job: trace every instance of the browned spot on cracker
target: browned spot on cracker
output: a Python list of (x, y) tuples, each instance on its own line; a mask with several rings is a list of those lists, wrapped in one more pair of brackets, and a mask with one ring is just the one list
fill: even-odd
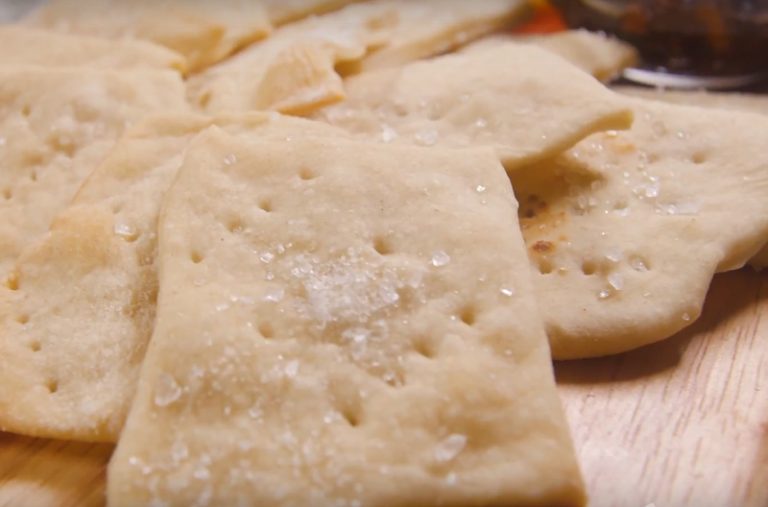
[(555, 246), (552, 242), (548, 241), (539, 240), (533, 244), (532, 248), (535, 252), (542, 253), (548, 253), (552, 252), (555, 248)]

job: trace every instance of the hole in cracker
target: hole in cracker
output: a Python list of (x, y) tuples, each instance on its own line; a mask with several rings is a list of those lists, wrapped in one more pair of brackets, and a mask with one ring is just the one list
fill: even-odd
[(23, 325), (28, 323), (30, 319), (29, 315), (25, 313), (17, 315), (16, 320), (18, 323)]
[(586, 260), (582, 263), (581, 270), (584, 275), (590, 276), (595, 274), (597, 270), (597, 266), (595, 262), (591, 260)]
[(341, 415), (347, 422), (351, 427), (357, 427), (360, 423), (360, 418), (359, 414), (351, 409), (345, 409), (340, 411)]
[(691, 162), (697, 165), (702, 164), (706, 162), (707, 156), (702, 152), (695, 152), (691, 157)]
[(474, 325), (476, 321), (476, 311), (474, 307), (470, 306), (466, 306), (460, 311), (459, 316), (462, 322), (470, 326)]
[(194, 250), (190, 253), (190, 259), (194, 264), (198, 264), (202, 262), (204, 258), (202, 254), (198, 251)]
[(244, 229), (244, 223), (240, 218), (236, 217), (231, 219), (227, 223), (227, 228), (229, 232), (234, 233), (241, 233)]
[(200, 95), (198, 99), (198, 105), (202, 108), (207, 108), (209, 104), (212, 97), (211, 91), (207, 91)]
[(21, 114), (26, 117), (30, 116), (31, 114), (31, 106), (28, 104), (24, 104), (21, 110)]
[(30, 174), (29, 177), (32, 182), (37, 182), (38, 178), (37, 172), (33, 170)]
[(19, 279), (17, 275), (15, 274), (10, 274), (6, 279), (5, 284), (7, 288), (13, 291), (15, 291), (19, 290), (20, 286)]
[(436, 354), (434, 349), (431, 343), (427, 339), (421, 338), (415, 341), (413, 345), (413, 351), (425, 358), (430, 359), (434, 358)]
[(46, 382), (46, 387), (51, 394), (55, 393), (57, 392), (59, 387), (58, 382), (58, 381), (54, 379), (51, 379)]
[(302, 167), (299, 172), (299, 177), (303, 180), (312, 180), (312, 179), (316, 178), (316, 174), (310, 168), (306, 167)]
[(375, 237), (373, 243), (375, 251), (381, 255), (388, 255), (394, 252), (389, 242), (385, 238), (381, 237)]
[(270, 212), (274, 209), (273, 208), (271, 200), (267, 199), (263, 199), (259, 201), (259, 208), (266, 212)]
[(3, 189), (2, 194), (3, 198), (6, 200), (11, 200), (13, 197), (13, 193), (12, 189), (7, 187)]
[(538, 259), (538, 269), (540, 273), (545, 275), (551, 273), (554, 269), (553, 265), (549, 259)]
[(36, 341), (32, 341), (29, 345), (30, 350), (34, 352), (38, 352), (42, 349), (42, 345), (39, 341), (35, 340)]
[(121, 212), (123, 208), (123, 203), (119, 201), (116, 202), (111, 205), (112, 212), (113, 214), (117, 214)]
[(271, 339), (274, 335), (274, 330), (273, 326), (269, 323), (263, 323), (259, 325), (258, 330), (262, 337), (266, 339)]

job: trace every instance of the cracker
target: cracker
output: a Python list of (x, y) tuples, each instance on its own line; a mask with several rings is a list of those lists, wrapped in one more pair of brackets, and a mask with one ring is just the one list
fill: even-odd
[(115, 38), (131, 38), (146, 39), (174, 50), (186, 57), (191, 71), (198, 71), (225, 58), (239, 48), (268, 35), (271, 25), (264, 7), (260, 2), (248, 0), (51, 0), (24, 21), (29, 25), (70, 33)]
[(344, 98), (344, 87), (337, 68), (342, 67), (348, 71), (364, 60), (378, 63), (365, 65), (365, 69), (385, 64), (396, 65), (442, 52), (458, 44), (457, 37), (469, 38), (473, 34), (492, 29), (499, 22), (522, 9), (522, 1), (494, 0), (490, 2), (454, 2), (375, 0), (349, 6), (327, 15), (307, 19), (276, 30), (269, 39), (253, 45), (224, 62), (191, 79), (189, 85), (191, 101), (207, 112), (221, 112), (271, 109), (286, 113), (305, 115), (320, 107), (340, 101)]
[(208, 502), (212, 505), (583, 505), (583, 491), (566, 426), (555, 392), (546, 340), (531, 292), (530, 275), (515, 215), (515, 202), (503, 170), (492, 151), (427, 149), (344, 142), (338, 139), (246, 144), (214, 130), (196, 140), (165, 202), (160, 228), (160, 294), (156, 326), (141, 373), (137, 395), (107, 474), (109, 505), (189, 505)]
[(317, 112), (314, 116), (364, 138), (429, 146), (438, 144), (452, 146), (493, 145), (508, 168), (561, 152), (593, 132), (607, 129), (628, 127), (632, 119), (631, 111), (622, 100), (591, 77), (554, 55), (538, 48), (509, 43), (466, 54), (449, 55), (392, 69), (366, 73), (346, 80), (347, 100)]
[(105, 69), (131, 69), (136, 68), (159, 69), (166, 68), (184, 72), (187, 64), (181, 55), (164, 47), (147, 42), (126, 40), (114, 41), (87, 36), (63, 34), (50, 31), (11, 25), (0, 26), (0, 65), (37, 65), (45, 67), (87, 67)]
[[(764, 95), (744, 93), (729, 93), (654, 89), (625, 86), (615, 88), (619, 93), (665, 102), (711, 108), (764, 114), (768, 115), (768, 98)], [(768, 268), (768, 244), (750, 261), (750, 265), (759, 270)]]
[(54, 215), (68, 203), (80, 184), (101, 160), (128, 124), (150, 113), (158, 111), (183, 111), (187, 109), (183, 84), (177, 72), (156, 70), (106, 71), (83, 69), (51, 69), (8, 67), (0, 69), (0, 101), (4, 110), (0, 123), (0, 155), (3, 161), (3, 169), (0, 173), (0, 278), (23, 248), (46, 231)]
[(363, 59), (346, 68), (345, 72), (352, 73), (367, 72), (388, 67), (399, 66), (412, 61), (450, 51), (522, 18), (528, 11), (528, 3), (523, 0), (492, 0), (476, 1), (454, 0), (387, 0), (382, 3), (392, 4), (398, 11), (398, 21), (388, 43), (378, 48)]
[(557, 54), (571, 63), (602, 81), (608, 81), (619, 76), (624, 69), (636, 64), (639, 58), (636, 49), (630, 45), (620, 40), (600, 32), (592, 32), (585, 30), (572, 30), (553, 34), (516, 36), (511, 34), (504, 34), (496, 35), (482, 39), (468, 46), (464, 51), (472, 51), (490, 46), (507, 43), (511, 41), (523, 44), (531, 44)]
[(536, 275), (535, 282), (555, 359), (565, 359), (613, 354), (661, 340), (691, 324), (698, 317), (713, 274), (741, 267), (758, 251), (768, 234), (768, 117), (664, 104), (630, 98), (637, 118), (631, 131), (596, 134), (553, 163), (545, 163), (513, 174), (513, 186), (520, 201), (521, 224)]
[(281, 25), (292, 22), (313, 14), (321, 14), (335, 10), (359, 0), (262, 0), (270, 20), (275, 25)]
[(335, 134), (334, 129), (319, 123), (261, 114), (213, 119), (189, 115), (156, 117), (133, 129), (89, 177), (70, 206), (58, 215), (47, 238), (23, 251), (13, 274), (16, 290), (5, 293), (0, 308), (0, 384), (9, 387), (0, 391), (0, 426), (6, 430), (38, 436), (97, 441), (115, 441), (129, 406), (141, 361), (153, 325), (157, 286), (156, 263), (156, 223), (162, 197), (177, 171), (185, 145), (196, 133), (215, 123), (235, 134), (272, 136)]
[(191, 78), (188, 84), (190, 100), (208, 113), (232, 111), (265, 110), (270, 109), (288, 113), (305, 114), (319, 107), (341, 100), (344, 95), (342, 80), (334, 67), (340, 62), (362, 58), (372, 46), (382, 43), (398, 14), (391, 2), (366, 2), (323, 16), (309, 18), (278, 29), (266, 40), (248, 47), (233, 57)]

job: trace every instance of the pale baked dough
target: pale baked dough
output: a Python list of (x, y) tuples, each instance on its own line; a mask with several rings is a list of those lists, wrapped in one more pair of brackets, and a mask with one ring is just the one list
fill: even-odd
[[(711, 108), (764, 114), (768, 115), (768, 97), (764, 95), (744, 93), (734, 93), (672, 90), (654, 89), (625, 86), (615, 88), (620, 93), (665, 102)], [(768, 267), (768, 244), (750, 261), (750, 265), (759, 270)]]
[(191, 71), (198, 71), (225, 58), (239, 48), (268, 35), (271, 29), (271, 23), (265, 8), (261, 2), (250, 0), (50, 0), (23, 21), (28, 25), (76, 34), (91, 35), (117, 39), (126, 38), (145, 39), (169, 47), (186, 57)]
[(38, 65), (44, 67), (84, 67), (106, 69), (132, 69), (136, 68), (157, 69), (167, 68), (184, 72), (186, 68), (185, 59), (177, 53), (167, 48), (144, 41), (132, 40), (123, 40), (117, 41), (88, 36), (64, 34), (51, 31), (12, 25), (0, 26), (0, 65)]
[(536, 276), (535, 282), (555, 359), (566, 359), (614, 354), (663, 339), (696, 321), (714, 273), (741, 267), (762, 247), (768, 232), (768, 116), (672, 105), (627, 98), (635, 111), (636, 122), (630, 131), (595, 134), (556, 160), (513, 173), (513, 186), (521, 203), (521, 222)]
[(559, 55), (568, 61), (602, 81), (608, 81), (619, 76), (624, 69), (636, 64), (638, 60), (638, 54), (634, 47), (620, 40), (598, 32), (592, 32), (585, 30), (572, 30), (546, 35), (527, 35), (499, 34), (482, 39), (468, 46), (464, 51), (472, 51), (494, 45), (503, 44), (511, 41), (523, 44), (531, 44)]
[(387, 143), (452, 146), (493, 145), (508, 169), (559, 153), (595, 131), (629, 127), (632, 117), (631, 110), (622, 99), (593, 78), (555, 55), (536, 47), (507, 43), (464, 54), (453, 54), (397, 68), (365, 73), (346, 80), (347, 100), (319, 111), (312, 116), (342, 128), (354, 135)]
[(46, 232), (54, 215), (68, 203), (81, 183), (108, 152), (127, 125), (153, 112), (187, 110), (183, 84), (178, 74), (172, 71), (151, 70), (105, 71), (86, 69), (46, 69), (9, 66), (0, 68), (0, 101), (4, 110), (0, 122), (0, 157), (3, 161), (0, 173), (0, 279), (4, 278), (12, 262), (25, 246)]
[(175, 115), (153, 118), (132, 129), (88, 179), (70, 205), (58, 215), (47, 237), (23, 251), (12, 274), (16, 290), (0, 293), (0, 384), (7, 388), (0, 390), (0, 426), (6, 430), (38, 436), (97, 441), (116, 441), (127, 412), (154, 319), (157, 288), (156, 259), (156, 225), (162, 198), (180, 165), (186, 144), (196, 133), (215, 123), (233, 134), (254, 136), (333, 135), (337, 133), (328, 125), (266, 114), (213, 118), (190, 115)]
[(141, 373), (137, 395), (108, 472), (108, 502), (111, 507), (142, 505), (357, 505), (394, 507), (401, 505), (583, 505), (584, 495), (566, 424), (555, 391), (546, 340), (532, 293), (528, 265), (515, 216), (515, 200), (503, 170), (492, 150), (450, 150), (354, 143), (339, 140), (243, 141), (213, 129), (194, 140), (175, 183), (168, 193), (160, 223), (160, 293), (156, 326)]

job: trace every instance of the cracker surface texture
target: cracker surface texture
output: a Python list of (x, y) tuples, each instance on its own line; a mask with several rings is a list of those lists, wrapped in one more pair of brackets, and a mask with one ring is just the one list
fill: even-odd
[[(744, 93), (731, 93), (651, 89), (627, 86), (615, 87), (619, 93), (664, 102), (686, 105), (763, 114), (768, 115), (768, 97), (763, 95)], [(759, 270), (768, 268), (768, 238), (766, 238), (766, 246), (750, 260), (750, 265)]]
[(271, 29), (271, 24), (263, 3), (249, 0), (51, 0), (24, 21), (28, 25), (70, 33), (97, 36), (116, 39), (133, 38), (149, 40), (174, 50), (186, 57), (191, 71), (198, 71), (225, 58), (239, 48), (268, 35)]
[(374, 1), (349, 6), (339, 11), (289, 24), (276, 30), (268, 39), (252, 45), (231, 58), (190, 79), (188, 86), (191, 101), (203, 110), (209, 112), (264, 110), (270, 109), (290, 113), (305, 114), (319, 107), (339, 101), (344, 97), (342, 80), (335, 68), (339, 62), (361, 59), (372, 47), (383, 44), (397, 19), (398, 14), (391, 2), (378, 2)]
[(758, 115), (663, 104), (634, 99), (635, 123), (630, 131), (602, 133), (591, 136), (554, 162), (542, 163), (511, 175), (520, 204), (521, 224), (536, 275), (535, 282), (555, 359), (568, 359), (618, 353), (663, 339), (691, 324), (698, 317), (712, 277), (717, 272), (740, 268), (760, 249), (768, 234), (768, 118)]
[(515, 215), (515, 201), (503, 170), (492, 150), (466, 151), (383, 146), (336, 140), (244, 143), (214, 130), (195, 141), (167, 198), (160, 224), (160, 293), (156, 326), (141, 374), (137, 396), (108, 471), (108, 500), (111, 507), (164, 502), (168, 505), (214, 504), (307, 505), (583, 505), (583, 490), (563, 415), (556, 395), (546, 340), (532, 293), (528, 266)]
[(319, 111), (314, 116), (364, 138), (389, 143), (405, 143), (425, 146), (440, 145), (451, 146), (486, 145), (495, 147), (505, 166), (510, 169), (533, 160), (549, 157), (568, 148), (593, 132), (628, 127), (632, 118), (631, 111), (622, 100), (593, 78), (554, 55), (538, 48), (509, 43), (465, 54), (448, 55), (398, 68), (366, 73), (346, 80), (347, 100)]
[(96, 37), (66, 34), (45, 30), (12, 25), (0, 26), (0, 65), (32, 65), (46, 67), (86, 67), (100, 69), (173, 69), (182, 72), (186, 69), (185, 59), (179, 54), (169, 49), (146, 41), (130, 40), (108, 40)]
[(21, 249), (44, 233), (57, 212), (67, 205), (80, 184), (105, 156), (128, 124), (156, 111), (183, 111), (187, 109), (183, 84), (177, 73), (170, 71), (102, 71), (86, 69), (67, 69), (47, 70), (36, 68), (0, 67), (0, 97), (4, 110), (0, 123), (0, 156), (4, 162), (0, 174), (0, 276), (4, 276)]
[(382, 68), (399, 66), (412, 61), (451, 51), (475, 39), (521, 19), (527, 11), (527, 2), (519, 0), (497, 0), (475, 1), (451, 0), (381, 0), (373, 3), (393, 6), (397, 12), (397, 21), (388, 42), (372, 52), (356, 65), (347, 70), (357, 72), (366, 72)]
[(47, 237), (23, 251), (13, 271), (15, 290), (3, 292), (0, 306), (0, 382), (9, 388), (0, 391), (0, 426), (7, 430), (31, 435), (93, 441), (115, 441), (127, 413), (146, 346), (153, 327), (157, 292), (157, 221), (162, 199), (177, 171), (189, 139), (213, 123), (234, 134), (246, 136), (274, 136), (335, 134), (328, 125), (274, 115), (254, 114), (213, 119), (191, 115), (171, 115), (153, 118), (131, 130), (82, 186), (73, 203), (58, 215)]
[(494, 35), (480, 40), (468, 46), (464, 51), (472, 51), (494, 45), (503, 44), (511, 41), (523, 44), (531, 44), (554, 53), (602, 81), (608, 81), (620, 75), (624, 69), (638, 63), (638, 53), (632, 46), (622, 41), (604, 34), (585, 30), (571, 30), (565, 32), (543, 35), (536, 35), (516, 36), (509, 34)]

